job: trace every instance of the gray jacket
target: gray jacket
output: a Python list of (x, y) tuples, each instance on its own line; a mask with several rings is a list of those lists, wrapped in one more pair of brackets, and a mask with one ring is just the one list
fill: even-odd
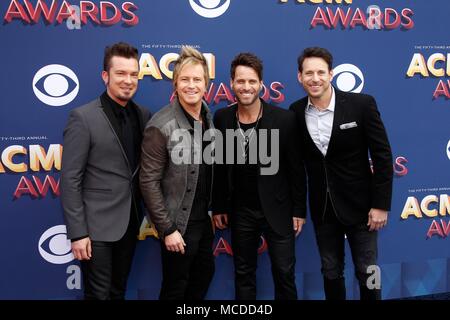
[[(68, 239), (72, 239), (87, 236), (96, 241), (117, 241), (124, 235), (129, 223), (133, 180), (138, 177), (138, 168), (132, 173), (124, 150), (114, 128), (114, 124), (109, 117), (112, 110), (103, 107), (99, 98), (81, 107), (73, 109), (70, 113), (68, 121), (64, 131), (64, 151), (62, 160), (61, 181), (61, 198), (67, 230)], [(138, 106), (139, 125), (143, 128), (149, 117), (149, 111)]]
[[(154, 115), (145, 128), (142, 146), (140, 181), (141, 193), (149, 213), (150, 218), (162, 239), (167, 230), (175, 225), (182, 235), (185, 233), (194, 199), (199, 172), (199, 162), (195, 163), (193, 159), (202, 155), (202, 145), (201, 141), (194, 139), (194, 131), (185, 115), (176, 97), (172, 103), (166, 106)], [(206, 109), (206, 119), (210, 129), (214, 129), (211, 114), (205, 102), (202, 106)], [(188, 157), (187, 161), (179, 163), (174, 157), (178, 159), (178, 157)]]

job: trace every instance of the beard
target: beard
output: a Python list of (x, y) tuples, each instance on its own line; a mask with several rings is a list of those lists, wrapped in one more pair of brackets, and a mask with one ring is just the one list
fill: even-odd
[(240, 99), (238, 95), (236, 95), (236, 99), (239, 105), (244, 106), (249, 106), (255, 103), (259, 98), (259, 94), (256, 94), (250, 102), (245, 102)]
[(131, 92), (129, 93), (122, 94), (124, 93), (122, 93), (118, 94), (117, 98), (122, 101), (127, 102), (133, 97), (133, 93)]

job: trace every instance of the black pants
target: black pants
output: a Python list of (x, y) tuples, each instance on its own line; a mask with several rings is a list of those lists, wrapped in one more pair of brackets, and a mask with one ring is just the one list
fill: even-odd
[(315, 225), (316, 238), (321, 258), (322, 269), (321, 269), (324, 279), (324, 287), (325, 295), (327, 300), (346, 300), (346, 294), (344, 273), (345, 255), (345, 236), (346, 234), (350, 247), (355, 270), (355, 274), (359, 283), (361, 300), (377, 300), (381, 299), (381, 289), (369, 289), (367, 282), (368, 278), (373, 274), (369, 272), (368, 266), (376, 266), (377, 260), (377, 231), (370, 231), (367, 222), (350, 226), (343, 225), (338, 219), (331, 205), (328, 205), (326, 209), (325, 218), (323, 222)]
[(81, 260), (81, 266), (83, 274), (84, 292), (84, 296), (86, 300), (123, 300), (125, 297), (128, 276), (130, 271), (135, 250), (137, 240), (135, 223), (131, 223), (128, 228), (124, 236), (118, 241), (113, 242), (91, 241), (92, 252), (92, 256), (90, 260)]
[(183, 237), (186, 244), (184, 254), (177, 252), (171, 252), (166, 249), (163, 241), (161, 241), (162, 269), (163, 277), (159, 300), (203, 300), (206, 295), (215, 270), (215, 263), (213, 253), (213, 242), (214, 236), (212, 230), (212, 224), (209, 217), (201, 221), (189, 221), (186, 231)]
[(243, 208), (235, 211), (231, 221), (231, 235), (235, 272), (235, 294), (237, 300), (256, 300), (256, 285), (257, 251), (261, 236), (263, 234), (268, 245), (268, 250), (271, 261), (272, 272), (275, 290), (275, 299), (297, 300), (297, 291), (295, 281), (295, 237), (293, 232), (285, 235), (278, 235), (269, 225), (262, 212)]

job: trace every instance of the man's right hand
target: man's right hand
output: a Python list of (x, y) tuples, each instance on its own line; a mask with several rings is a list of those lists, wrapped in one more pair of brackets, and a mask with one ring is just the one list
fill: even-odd
[(185, 252), (185, 248), (184, 248), (186, 245), (182, 236), (178, 230), (176, 230), (176, 231), (165, 237), (164, 240), (165, 245), (168, 251), (175, 252), (179, 252), (182, 254), (186, 253)]
[(91, 256), (92, 256), (91, 241), (89, 237), (87, 237), (82, 239), (72, 242), (71, 246), (72, 248), (72, 252), (76, 260), (90, 260)]
[(215, 226), (219, 229), (225, 229), (228, 225), (228, 214), (215, 214), (214, 216), (213, 214), (213, 219)]

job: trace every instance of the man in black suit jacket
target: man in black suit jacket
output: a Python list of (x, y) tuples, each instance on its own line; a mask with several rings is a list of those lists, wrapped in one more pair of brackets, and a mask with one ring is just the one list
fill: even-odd
[(61, 198), (68, 235), (74, 257), (80, 261), (83, 274), (85, 299), (124, 299), (128, 277), (135, 249), (140, 222), (142, 216), (138, 181), (139, 173), (139, 162), (143, 129), (150, 116), (149, 111), (134, 104), (132, 98), (137, 89), (139, 68), (137, 49), (125, 43), (118, 43), (105, 49), (102, 77), (107, 90), (98, 98), (81, 107), (72, 109), (64, 133), (64, 151), (61, 176)]
[[(392, 156), (389, 141), (374, 98), (368, 95), (342, 92), (332, 87), (332, 56), (326, 49), (314, 47), (305, 49), (298, 59), (298, 79), (309, 96), (292, 103), (290, 108), (296, 115), (301, 135), (300, 148), (305, 151), (303, 155), (308, 177), (308, 188), (310, 209), (321, 259), (326, 299), (345, 299), (344, 264), (344, 239), (346, 235), (351, 249), (357, 279), (359, 282), (361, 299), (381, 299), (379, 273), (373, 278), (370, 266), (377, 266), (377, 233), (387, 222), (387, 213), (390, 209), (393, 177)], [(372, 161), (373, 171), (371, 167), (369, 153)]]
[[(304, 171), (299, 165), (301, 158), (295, 143), (298, 136), (294, 114), (266, 103), (258, 97), (262, 87), (262, 62), (255, 55), (248, 53), (241, 53), (231, 63), (231, 86), (236, 96), (237, 104), (216, 111), (214, 121), (216, 129), (220, 130), (225, 141), (224, 156), (225, 164), (216, 165), (215, 170), (213, 200), (213, 217), (216, 227), (223, 229), (230, 222), (235, 272), (235, 287), (236, 299), (254, 300), (256, 296), (256, 280), (257, 252), (261, 235), (265, 236), (271, 260), (276, 299), (298, 299), (295, 281), (295, 235), (299, 234), (305, 221), (306, 211), (306, 183)], [(267, 162), (264, 156), (270, 154), (271, 162)], [(235, 155), (230, 156), (230, 149)], [(233, 135), (225, 134), (231, 131)]]

